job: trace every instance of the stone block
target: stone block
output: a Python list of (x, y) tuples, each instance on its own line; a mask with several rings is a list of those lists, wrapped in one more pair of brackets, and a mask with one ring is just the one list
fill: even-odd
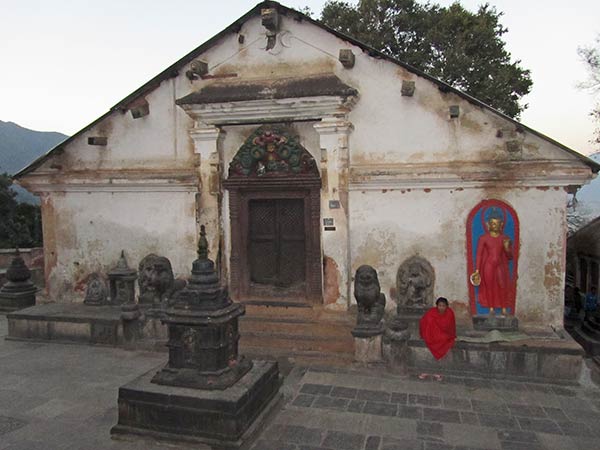
[(361, 363), (368, 363), (379, 362), (383, 360), (382, 351), (382, 337), (380, 333), (379, 335), (364, 337), (354, 337), (355, 353), (355, 361)]
[(9, 315), (8, 317), (9, 335), (12, 338), (42, 340), (50, 340), (49, 322), (41, 320), (21, 320), (13, 318)]
[(91, 332), (91, 327), (89, 323), (65, 322), (48, 322), (49, 328), (50, 339), (61, 341), (76, 341), (84, 343), (90, 342)]
[(582, 357), (580, 355), (576, 355), (545, 353), (539, 354), (539, 376), (550, 379), (576, 380), (581, 372), (583, 361)]
[(164, 440), (214, 444), (224, 448), (238, 448), (244, 444), (252, 430), (258, 426), (281, 396), (279, 390), (281, 383), (276, 362), (255, 361), (252, 369), (231, 387), (221, 391), (183, 388), (156, 384), (150, 381), (156, 371), (152, 370), (119, 389), (119, 413), (118, 424), (111, 429), (111, 434), (123, 434), (142, 435)]

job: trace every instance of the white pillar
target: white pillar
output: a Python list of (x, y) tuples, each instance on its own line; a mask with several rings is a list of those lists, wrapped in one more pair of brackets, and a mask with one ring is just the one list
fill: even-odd
[(198, 168), (198, 174), (200, 182), (200, 193), (196, 201), (198, 233), (201, 225), (205, 225), (209, 244), (209, 257), (217, 262), (222, 234), (220, 215), (220, 188), (221, 156), (220, 142), (224, 136), (224, 132), (215, 126), (202, 124), (197, 122), (195, 126), (189, 133), (194, 142), (194, 152), (199, 155)]
[(324, 257), (332, 258), (337, 265), (339, 274), (339, 296), (335, 304), (340, 307), (348, 307), (350, 299), (351, 268), (349, 238), (349, 198), (348, 193), (349, 159), (348, 137), (354, 126), (344, 118), (328, 117), (315, 124), (314, 128), (320, 136), (320, 145), (322, 157), (321, 166), (322, 174), (321, 219), (323, 249)]

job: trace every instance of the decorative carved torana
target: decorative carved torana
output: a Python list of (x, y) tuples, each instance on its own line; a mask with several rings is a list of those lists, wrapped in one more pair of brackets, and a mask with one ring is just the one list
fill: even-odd
[(400, 266), (398, 270), (397, 277), (398, 306), (399, 314), (402, 308), (406, 308), (425, 309), (433, 306), (433, 297), (435, 278), (434, 270), (430, 263), (424, 258), (416, 255), (406, 259)]
[(314, 159), (306, 149), (302, 147), (298, 141), (298, 137), (293, 135), (290, 131), (282, 127), (274, 126), (262, 126), (252, 133), (240, 148), (232, 160), (229, 169), (229, 177), (244, 176), (286, 176), (290, 174), (318, 174), (317, 166)]

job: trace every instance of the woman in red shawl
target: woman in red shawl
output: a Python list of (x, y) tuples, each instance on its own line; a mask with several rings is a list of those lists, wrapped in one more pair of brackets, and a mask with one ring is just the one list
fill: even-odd
[[(454, 312), (450, 309), (446, 298), (441, 297), (436, 300), (436, 306), (427, 311), (420, 321), (420, 334), (434, 357), (438, 360), (444, 357), (453, 346), (456, 338), (456, 328)], [(434, 375), (436, 379), (441, 380), (441, 375)], [(428, 374), (422, 374), (419, 378), (425, 378)]]

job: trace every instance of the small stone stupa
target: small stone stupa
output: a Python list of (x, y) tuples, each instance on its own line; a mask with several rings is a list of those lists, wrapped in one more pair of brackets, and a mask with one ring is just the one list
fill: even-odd
[(30, 307), (35, 305), (37, 288), (30, 280), (31, 276), (31, 272), (17, 250), (17, 253), (11, 262), (11, 264), (6, 273), (7, 282), (0, 288), (0, 312), (11, 312)]
[(208, 243), (202, 226), (198, 249), (198, 259), (193, 262), (192, 274), (188, 285), (174, 296), (163, 320), (169, 331), (169, 361), (157, 372), (151, 371), (119, 389), (119, 421), (111, 432), (115, 434), (147, 435), (159, 439), (199, 442), (220, 448), (239, 448), (247, 439), (251, 425), (264, 416), (280, 397), (281, 380), (276, 362), (250, 361), (238, 355), (238, 318), (246, 312), (244, 306), (231, 301), (226, 290), (220, 286), (214, 263), (208, 257)]

